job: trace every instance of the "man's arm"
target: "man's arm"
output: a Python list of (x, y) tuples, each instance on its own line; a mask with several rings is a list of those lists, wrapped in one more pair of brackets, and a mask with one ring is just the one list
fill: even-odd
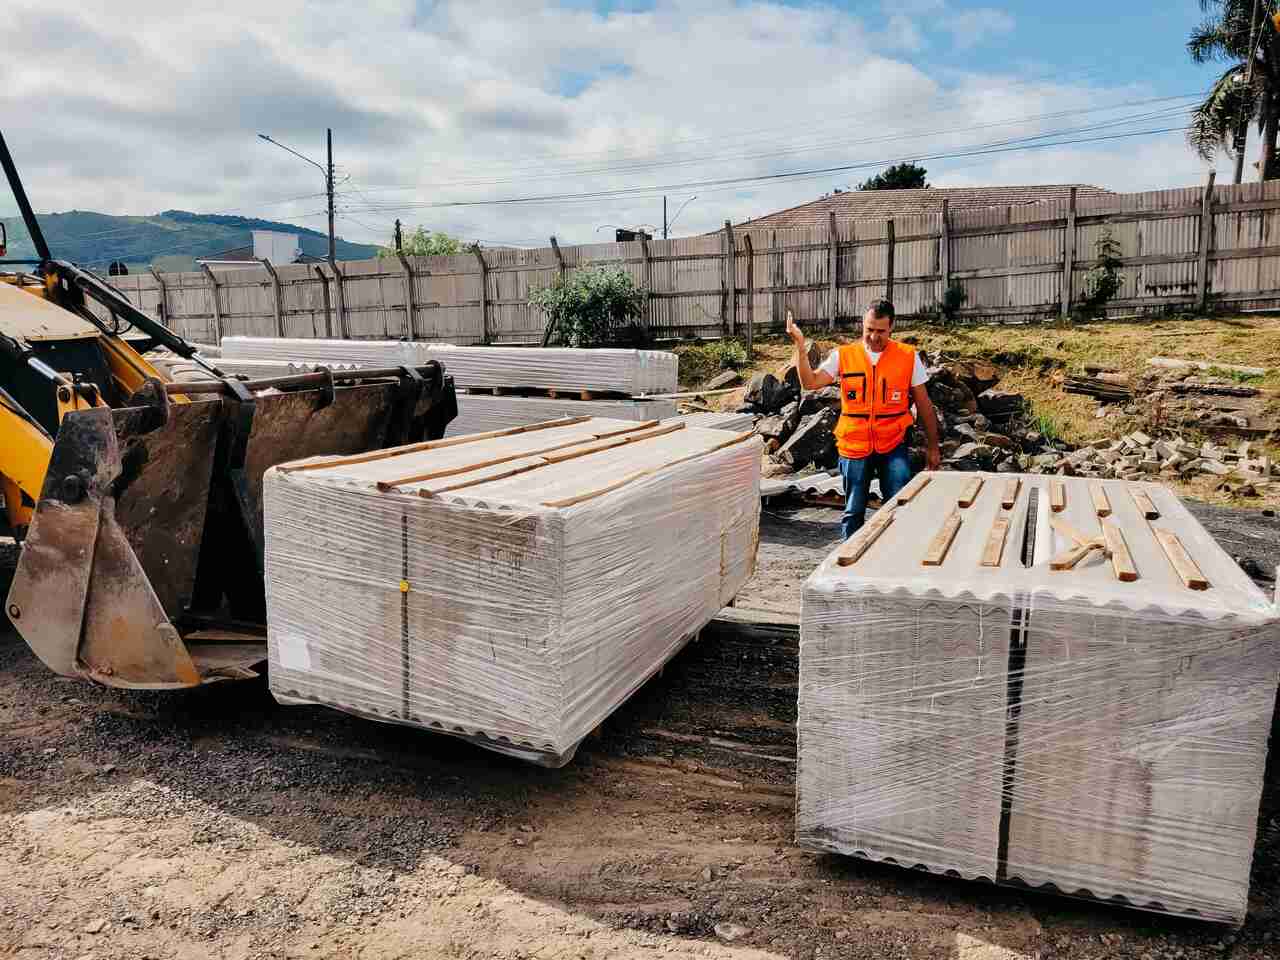
[(926, 385), (911, 386), (911, 393), (914, 401), (927, 438), (926, 465), (929, 470), (938, 470), (941, 463), (938, 424), (934, 408), (927, 392)]
[(796, 365), (798, 377), (802, 389), (809, 391), (818, 390), (833, 383), (834, 379), (830, 374), (824, 371), (813, 371), (810, 365), (803, 332), (794, 323), (792, 314), (789, 309), (786, 314), (786, 332), (792, 339), (796, 347)]

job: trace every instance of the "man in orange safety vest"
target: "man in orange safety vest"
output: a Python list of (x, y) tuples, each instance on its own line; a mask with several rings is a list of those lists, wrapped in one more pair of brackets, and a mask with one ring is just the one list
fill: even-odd
[(929, 375), (913, 347), (891, 339), (895, 311), (892, 302), (882, 299), (874, 301), (864, 314), (861, 340), (833, 350), (815, 372), (809, 364), (804, 337), (788, 311), (786, 331), (796, 345), (798, 377), (803, 390), (817, 390), (838, 381), (842, 411), (835, 433), (846, 503), (842, 523), (843, 537), (851, 537), (864, 523), (869, 485), (874, 476), (879, 476), (881, 496), (886, 501), (897, 494), (912, 477), (905, 434), (915, 421), (910, 408), (913, 402), (927, 436), (926, 465), (932, 471), (941, 465), (937, 418), (925, 386)]

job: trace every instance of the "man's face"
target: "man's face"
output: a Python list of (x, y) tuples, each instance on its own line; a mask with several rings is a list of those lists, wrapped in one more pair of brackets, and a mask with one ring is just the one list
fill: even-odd
[(883, 352), (889, 341), (892, 329), (892, 321), (888, 318), (876, 316), (869, 308), (863, 317), (863, 341), (866, 348), (874, 352)]

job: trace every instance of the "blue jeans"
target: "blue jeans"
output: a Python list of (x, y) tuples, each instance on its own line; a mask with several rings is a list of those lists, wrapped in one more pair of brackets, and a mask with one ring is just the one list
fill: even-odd
[(864, 524), (869, 487), (873, 477), (879, 476), (881, 496), (885, 501), (895, 496), (910, 481), (912, 474), (906, 442), (904, 442), (886, 454), (873, 453), (862, 459), (839, 458), (839, 468), (842, 476), (845, 496), (845, 508), (842, 521), (842, 534), (846, 540), (859, 530)]

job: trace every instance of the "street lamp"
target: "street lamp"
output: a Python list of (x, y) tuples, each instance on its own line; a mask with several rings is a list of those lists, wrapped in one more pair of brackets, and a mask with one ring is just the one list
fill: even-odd
[(327, 128), (327, 167), (262, 133), (256, 135), (261, 139), (275, 145), (321, 170), (325, 177), (328, 215), (328, 261), (332, 267), (336, 260), (335, 250), (334, 217), (334, 189), (332, 135), (332, 130)]
[[(693, 195), (683, 202), (677, 210), (675, 214), (668, 225), (664, 223), (664, 240), (667, 236), (667, 232), (669, 228), (673, 227), (680, 214), (687, 205), (694, 200), (697, 199), (697, 195)], [(665, 196), (664, 198), (664, 209), (665, 207)]]

